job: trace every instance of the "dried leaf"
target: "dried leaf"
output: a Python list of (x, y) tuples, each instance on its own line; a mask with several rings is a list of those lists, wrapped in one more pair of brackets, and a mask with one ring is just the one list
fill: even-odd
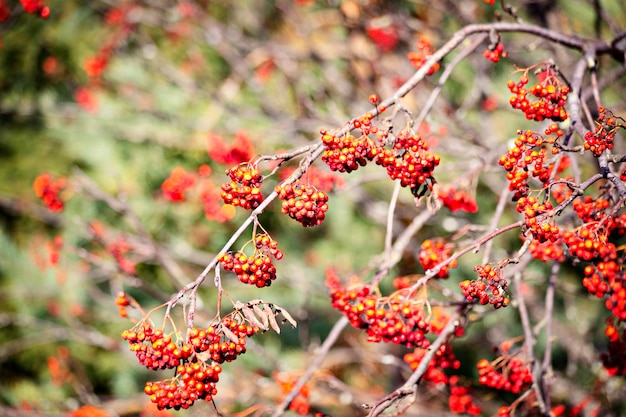
[(209, 351), (204, 351), (206, 352), (198, 352), (196, 353), (196, 357), (202, 362), (206, 362), (211, 360), (211, 355), (213, 354)]
[(253, 309), (257, 316), (262, 321), (263, 325), (262, 329), (268, 329), (269, 327), (269, 321), (266, 312), (265, 312), (257, 305), (253, 305)]
[(274, 311), (269, 307), (270, 306), (265, 305), (264, 308), (265, 311), (269, 320), (269, 323), (274, 331), (279, 335), (281, 330), (279, 325), (276, 320)]
[(289, 322), (292, 326), (292, 327), (296, 328), (297, 327), (297, 323), (293, 318), (286, 310), (281, 308), (282, 309), (279, 309), (280, 314), (284, 317), (285, 320)]
[(263, 325), (257, 318), (251, 308), (246, 306), (241, 309), (242, 312), (250, 324), (263, 330), (268, 330), (268, 327)]
[(237, 343), (239, 342), (239, 338), (229, 329), (225, 326), (221, 326), (221, 329), (224, 335), (230, 340), (235, 343)]

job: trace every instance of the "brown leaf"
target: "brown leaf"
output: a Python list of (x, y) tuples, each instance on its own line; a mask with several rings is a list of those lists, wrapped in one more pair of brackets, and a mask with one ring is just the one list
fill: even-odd
[(279, 325), (276, 320), (276, 316), (275, 318), (276, 313), (267, 305), (264, 306), (264, 311), (265, 311), (269, 320), (269, 323), (274, 331), (278, 334), (280, 334), (281, 330)]
[(261, 328), (265, 329), (269, 329), (269, 321), (266, 312), (261, 309), (258, 305), (252, 305), (253, 309), (258, 318), (262, 321), (263, 327)]
[(281, 308), (278, 310), (280, 313), (284, 318), (287, 321), (295, 328), (297, 327), (297, 323), (289, 313), (284, 309)]
[(245, 317), (248, 321), (250, 324), (263, 330), (268, 330), (268, 327), (259, 321), (250, 307), (246, 306), (242, 308), (241, 309), (241, 310)]
[(223, 333), (227, 338), (235, 343), (237, 343), (239, 342), (239, 338), (229, 329), (225, 326), (221, 326), (221, 329)]

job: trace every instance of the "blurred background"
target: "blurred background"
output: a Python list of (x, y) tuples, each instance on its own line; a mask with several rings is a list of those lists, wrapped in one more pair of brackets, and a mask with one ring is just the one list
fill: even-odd
[[(124, 289), (147, 310), (160, 305), (203, 270), (248, 214), (242, 210), (220, 209), (219, 185), (227, 180), (224, 170), (244, 157), (281, 152), (318, 142), (320, 129), (338, 129), (370, 108), (370, 93), (386, 98), (416, 71), (408, 56), (424, 38), (436, 49), (465, 24), (495, 21), (502, 7), (477, 0), (443, 1), (215, 1), (0, 0), (0, 415), (158, 415), (142, 391), (146, 381), (169, 377), (142, 369), (119, 335), (134, 324), (117, 313), (116, 294)], [(246, 355), (224, 367), (215, 401), (223, 415), (241, 416), (280, 401), (282, 394), (275, 372), (282, 371), (287, 379), (302, 372), (340, 314), (330, 308), (323, 270), (332, 266), (345, 277), (362, 272), (384, 249), (386, 215), (393, 188), (382, 170), (369, 166), (355, 174), (332, 177), (328, 217), (320, 228), (307, 229), (280, 214), (280, 206), (274, 203), (259, 219), (286, 255), (277, 265), (278, 278), (270, 288), (258, 289), (242, 285), (232, 275), (222, 274), (226, 289), (234, 300), (264, 299), (290, 311), (299, 327), (252, 337)], [(481, 56), (489, 41), (456, 66), (425, 122), (417, 128), (443, 160), (435, 175), (440, 184), (452, 183), (468, 191), (478, 201), (478, 213), (453, 213), (443, 210), (428, 222), (393, 273), (394, 277), (424, 273), (416, 257), (421, 241), (437, 236), (448, 237), (467, 226), (488, 226), (506, 180), (495, 162), (518, 130), (536, 126), (509, 108), (507, 84), (514, 70), (552, 59), (568, 76), (579, 55), (535, 38), (503, 33), (502, 40), (510, 57), (495, 64)], [(360, 415), (359, 404), (375, 401), (400, 384), (411, 373), (399, 347), (368, 344), (358, 330), (347, 329), (311, 383), (312, 408), (338, 417)], [(555, 327), (554, 368), (561, 377), (555, 383), (556, 400), (572, 406), (586, 398), (602, 370), (597, 361), (605, 313), (601, 302), (590, 298), (580, 285), (581, 267), (568, 267), (563, 276)], [(626, 9), (622, 1), (525, 1), (513, 2), (521, 19), (570, 34), (608, 39), (626, 27)], [(455, 345), (463, 376), (475, 377), (475, 363), (503, 341), (522, 334), (515, 309), (482, 316)], [(623, 67), (604, 56), (602, 102), (616, 114), (625, 114)], [(47, 172), (64, 204), (63, 211), (49, 211), (35, 194), (33, 181)], [(407, 415), (446, 415), (447, 405), (434, 388), (426, 391)], [(162, 185), (178, 166), (195, 179), (181, 201), (166, 195)], [(408, 110), (417, 115), (437, 83), (437, 76), (424, 81), (402, 101)], [(482, 257), (466, 256), (440, 285), (455, 292)], [(543, 302), (542, 285), (550, 268), (536, 261), (526, 271), (527, 292)], [(216, 292), (209, 279), (201, 289), (197, 320), (209, 321), (216, 314)], [(419, 214), (409, 190), (402, 190), (397, 211), (398, 231)], [(625, 412), (623, 381), (593, 400), (609, 404), (616, 414)], [(495, 241), (494, 260), (510, 255), (520, 246), (520, 237), (513, 232)], [(513, 399), (491, 391), (476, 394), (488, 415)], [(212, 404), (204, 403), (171, 415), (215, 415)], [(269, 191), (279, 181), (275, 175), (263, 185)], [(246, 232), (234, 248), (241, 247), (251, 236)], [(504, 222), (518, 219), (512, 207)], [(441, 64), (443, 68), (457, 55), (456, 51)]]

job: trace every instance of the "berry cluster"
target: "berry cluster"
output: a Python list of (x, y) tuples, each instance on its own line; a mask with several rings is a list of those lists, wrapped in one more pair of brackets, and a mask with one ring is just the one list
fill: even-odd
[(619, 214), (615, 213), (611, 200), (599, 197), (594, 199), (590, 195), (583, 198), (574, 200), (572, 207), (579, 218), (585, 225), (585, 227), (590, 228), (600, 235), (617, 239), (626, 235), (626, 211)]
[[(428, 271), (438, 266), (437, 265), (446, 260), (452, 255), (452, 245), (448, 244), (442, 239), (428, 239), (423, 242), (418, 256), (421, 264), (425, 271)], [(449, 269), (457, 267), (457, 261), (455, 260), (442, 267), (441, 266), (434, 278), (447, 278), (449, 277), (448, 273)]]
[(605, 279), (607, 279), (609, 283), (609, 296), (605, 303), (606, 308), (619, 320), (626, 323), (626, 273), (622, 270), (617, 271), (615, 267), (611, 274), (605, 272)]
[[(583, 224), (577, 229), (563, 233), (563, 241), (568, 248), (572, 256), (591, 263), (584, 267), (582, 283), (588, 292), (596, 297), (605, 299), (605, 306), (613, 315), (607, 320), (606, 335), (609, 340), (607, 352), (603, 353), (600, 358), (609, 375), (626, 375), (626, 331), (623, 326), (626, 321), (626, 273), (623, 267), (624, 261), (623, 246), (616, 246), (615, 239), (621, 238), (626, 234), (624, 213), (617, 215), (609, 199), (586, 197), (574, 200), (572, 206), (574, 211)], [(613, 324), (615, 318), (618, 325)], [(618, 329), (622, 325), (622, 331)]]
[[(352, 123), (353, 127), (360, 130), (362, 136), (366, 136), (371, 134), (375, 134), (378, 141), (381, 141), (387, 138), (390, 132), (386, 129), (379, 129), (379, 126), (373, 122), (374, 116), (372, 113), (368, 112), (363, 115), (353, 120)], [(372, 96), (370, 96), (370, 102), (375, 105), (379, 113), (385, 112), (386, 108), (385, 106), (376, 102), (372, 101)], [(326, 132), (322, 132), (323, 135)], [(374, 148), (373, 151), (377, 151)]]
[[(451, 344), (442, 344), (435, 354), (433, 358), (429, 363), (427, 370), (424, 374), (423, 379), (436, 384), (446, 384), (450, 381), (443, 369), (459, 369), (461, 364), (459, 360), (457, 360), (453, 352)], [(413, 351), (404, 355), (403, 360), (408, 363), (412, 370), (416, 370), (427, 351), (427, 349), (422, 348), (417, 348)]]
[[(509, 182), (509, 190), (514, 192), (514, 201), (518, 200), (522, 197), (527, 196), (530, 190), (528, 183), (531, 176), (538, 179), (545, 185), (550, 179), (553, 167), (549, 164), (546, 164), (546, 152), (545, 143), (556, 139), (545, 139), (540, 134), (530, 131), (524, 131), (518, 130), (518, 135), (514, 142), (514, 146), (507, 151), (506, 155), (500, 156), (499, 163), (507, 172), (506, 177)], [(554, 132), (555, 125), (550, 125), (546, 130), (546, 134), (556, 133), (556, 138), (563, 134), (558, 128)]]
[(474, 280), (464, 280), (459, 285), (463, 294), (469, 302), (478, 302), (483, 305), (492, 304), (495, 309), (508, 306), (511, 301), (507, 295), (508, 283), (501, 275), (501, 267), (494, 268), (488, 264), (484, 266), (476, 266), (474, 270), (478, 273), (478, 279)]
[(64, 203), (59, 194), (67, 187), (67, 180), (64, 178), (59, 178), (54, 181), (48, 173), (44, 173), (36, 177), (33, 183), (33, 189), (37, 197), (41, 199), (46, 207), (52, 212), (61, 212), (64, 208)]
[(201, 362), (196, 362), (178, 366), (176, 370), (177, 376), (171, 379), (155, 382), (147, 382), (144, 388), (144, 392), (150, 396), (151, 402), (155, 404), (159, 410), (172, 408), (177, 410), (189, 408), (197, 400), (211, 401), (213, 397), (217, 393), (216, 384), (219, 379), (219, 375), (222, 370), (221, 366), (217, 364), (211, 365)]
[(595, 157), (600, 156), (605, 150), (609, 150), (613, 148), (614, 144), (613, 144), (615, 132), (619, 127), (624, 128), (624, 124), (619, 124), (619, 120), (623, 121), (622, 118), (615, 117), (611, 111), (601, 106), (598, 110), (599, 114), (597, 119), (595, 131), (587, 131), (584, 136), (584, 150), (590, 150)]
[[(568, 86), (562, 85), (552, 70), (545, 70), (551, 74), (544, 75), (544, 80), (528, 89), (524, 86), (528, 85), (529, 79), (527, 75), (523, 75), (517, 83), (509, 81), (507, 86), (513, 95), (510, 99), (510, 103), (513, 108), (521, 110), (525, 115), (528, 120), (542, 121), (548, 119), (555, 121), (565, 121), (569, 116), (564, 107), (570, 90)], [(533, 101), (527, 97), (529, 93), (538, 100)]]
[(243, 163), (227, 170), (226, 174), (230, 177), (231, 181), (222, 185), (221, 188), (222, 192), (221, 197), (225, 204), (230, 204), (234, 206), (238, 206), (248, 210), (256, 208), (262, 203), (263, 199), (260, 188), (263, 178), (258, 168), (254, 165), (247, 163)]
[(459, 385), (459, 380), (458, 376), (454, 375), (449, 378), (450, 396), (448, 402), (449, 408), (452, 413), (459, 414), (480, 415), (482, 411), (478, 405), (474, 403), (473, 397), (471, 395), (471, 389), (465, 386)]
[(202, 353), (206, 352), (206, 356), (213, 361), (219, 363), (230, 362), (234, 360), (240, 355), (246, 352), (246, 339), (259, 331), (258, 327), (239, 323), (229, 318), (225, 318), (216, 326), (211, 326), (204, 330), (197, 328), (191, 329), (188, 336), (188, 345), (197, 353)]
[(605, 332), (609, 340), (608, 351), (603, 353), (600, 358), (609, 376), (626, 376), (626, 328), (624, 325), (624, 320), (622, 319), (621, 328), (622, 326), (621, 334), (619, 328), (620, 324), (615, 325), (612, 318), (607, 319), (607, 325)]
[(541, 243), (548, 241), (555, 242), (560, 236), (560, 231), (553, 219), (551, 222), (549, 218), (553, 218), (552, 212), (553, 208), (551, 201), (548, 200), (541, 204), (535, 197), (530, 196), (528, 197), (520, 197), (517, 203), (516, 210), (524, 215), (525, 225), (535, 240)]
[(590, 196), (584, 196), (582, 199), (580, 198), (575, 199), (572, 204), (572, 208), (583, 223), (611, 222), (611, 218), (607, 214), (607, 210), (610, 209), (611, 204), (608, 199), (600, 198), (594, 198)]
[(21, 5), (26, 13), (39, 15), (41, 18), (46, 19), (50, 16), (50, 8), (44, 5), (42, 0), (20, 0)]
[(522, 360), (518, 358), (507, 356), (503, 356), (492, 363), (485, 359), (481, 359), (477, 364), (480, 384), (493, 388), (518, 394), (532, 383), (533, 379), (529, 366)]
[(562, 240), (560, 237), (554, 241), (550, 240), (542, 242), (535, 239), (531, 241), (528, 249), (533, 258), (545, 262), (552, 260), (560, 262), (564, 261), (566, 259)]
[(269, 234), (264, 233), (260, 234), (257, 234), (254, 239), (255, 249), (264, 253), (268, 253), (272, 256), (277, 260), (281, 260), (284, 255), (282, 251), (278, 249), (278, 243), (269, 236)]
[(286, 184), (282, 186), (276, 186), (275, 190), (278, 194), (278, 198), (282, 201), (282, 205), (281, 212), (299, 222), (305, 227), (311, 227), (321, 225), (328, 209), (328, 196), (323, 192), (318, 190), (314, 187), (298, 182), (294, 184)]
[(582, 283), (589, 293), (600, 298), (606, 298), (605, 305), (615, 318), (622, 321), (626, 321), (626, 296), (625, 273), (623, 269), (624, 258), (622, 245), (616, 246), (615, 240), (624, 236), (626, 231), (624, 221), (626, 217), (623, 213), (616, 215), (609, 199), (600, 198), (594, 199), (588, 195), (583, 198), (574, 200), (572, 206), (578, 217), (584, 224), (578, 228), (563, 233), (563, 241), (568, 248), (572, 256), (591, 263), (585, 266)]
[[(336, 171), (349, 173), (365, 165), (376, 157), (376, 148), (372, 140), (365, 136), (357, 138), (351, 135), (347, 135), (340, 137), (333, 135), (326, 131), (322, 131), (322, 141), (325, 146), (325, 150), (322, 154), (322, 159), (332, 171)], [(359, 122), (359, 127), (361, 126), (361, 122)]]
[(483, 53), (483, 57), (495, 63), (499, 62), (500, 58), (508, 57), (506, 52), (502, 43), (498, 42), (493, 48), (486, 49)]
[(606, 231), (600, 231), (592, 225), (585, 225), (575, 230), (563, 232), (562, 238), (564, 243), (568, 248), (571, 255), (585, 261), (596, 261), (609, 258), (616, 256), (616, 249), (614, 244), (607, 241)]
[[(423, 36), (420, 36), (416, 45), (417, 51), (412, 51), (408, 53), (408, 58), (414, 67), (417, 69), (421, 68), (432, 54), (432, 43), (428, 39)], [(427, 75), (431, 75), (435, 73), (440, 67), (440, 63), (436, 63), (428, 70)]]
[(119, 308), (119, 313), (120, 317), (127, 317), (128, 315), (126, 307), (127, 307), (131, 304), (127, 294), (122, 291), (120, 291), (119, 293), (118, 291), (116, 298), (115, 303)]
[(340, 284), (336, 275), (331, 271), (327, 271), (327, 277), (326, 284), (329, 288), (332, 306), (347, 317), (353, 327), (366, 330), (370, 342), (384, 342), (404, 345), (408, 347), (426, 347), (430, 344), (424, 335), (429, 332), (429, 324), (425, 318), (424, 311), (416, 301), (402, 296), (400, 292), (388, 297), (380, 297), (370, 293), (369, 287), (361, 285), (351, 290), (346, 289)]
[[(155, 329), (145, 320), (132, 329), (122, 332), (122, 338), (127, 341), (141, 364), (152, 370), (165, 369), (176, 369), (175, 377), (166, 380), (146, 383), (144, 391), (159, 409), (171, 408), (178, 409), (187, 409), (197, 400), (211, 401), (217, 392), (216, 387), (222, 369), (220, 364), (233, 361), (240, 355), (246, 352), (246, 339), (258, 332), (260, 328), (253, 324), (246, 324), (245, 310), (237, 310), (205, 329), (191, 328), (184, 342), (174, 341), (160, 329)], [(129, 305), (130, 301), (125, 294), (119, 293), (117, 303), (121, 306)], [(287, 320), (293, 321), (283, 310), (282, 314)]]
[(413, 189), (426, 182), (432, 175), (434, 169), (440, 162), (440, 156), (428, 152), (428, 145), (426, 141), (416, 134), (408, 132), (401, 132), (396, 136), (392, 149), (382, 148), (378, 154), (376, 159), (376, 163), (386, 168), (388, 176), (393, 180), (400, 180), (402, 187), (409, 187)]
[(255, 251), (255, 255), (247, 256), (243, 251), (236, 251), (238, 252), (221, 254), (218, 259), (223, 269), (234, 272), (239, 280), (243, 283), (247, 284), (254, 285), (260, 288), (270, 286), (272, 281), (276, 279), (276, 269), (269, 255), (265, 253)]
[(196, 183), (196, 178), (193, 174), (189, 173), (183, 168), (179, 166), (174, 169), (169, 177), (162, 183), (161, 187), (164, 197), (171, 202), (181, 202), (185, 200), (185, 191), (192, 187)]
[(122, 334), (122, 339), (126, 340), (129, 344), (131, 351), (135, 352), (140, 364), (151, 370), (166, 369), (176, 368), (181, 362), (187, 360), (193, 353), (192, 347), (186, 345), (182, 346), (172, 340), (171, 336), (164, 334), (163, 330), (159, 329), (155, 329), (145, 321), (137, 331), (131, 330), (125, 330)]
[(437, 196), (441, 201), (443, 205), (453, 212), (461, 210), (470, 213), (474, 213), (478, 211), (478, 207), (475, 199), (470, 196), (465, 190), (458, 190), (453, 186), (440, 186), (437, 191)]
[(615, 277), (619, 272), (620, 266), (614, 261), (600, 261), (593, 265), (588, 265), (583, 269), (584, 276), (582, 283), (589, 293), (599, 298), (602, 298), (609, 293), (610, 285), (609, 279)]

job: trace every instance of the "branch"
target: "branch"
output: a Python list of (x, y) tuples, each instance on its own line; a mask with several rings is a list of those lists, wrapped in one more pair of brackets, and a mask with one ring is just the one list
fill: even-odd
[(543, 416), (548, 416), (544, 394), (538, 381), (537, 374), (540, 372), (541, 368), (536, 366), (533, 350), (535, 343), (531, 324), (521, 288), (521, 271), (518, 271), (514, 276), (513, 281), (516, 292), (518, 296), (517, 302), (525, 339), (524, 346), (526, 350), (526, 355), (530, 365), (533, 370), (533, 386), (540, 411)]
[(554, 299), (556, 283), (560, 269), (560, 263), (554, 262), (552, 266), (545, 297), (545, 304), (546, 308), (545, 315), (546, 318), (545, 331), (546, 342), (544, 356), (540, 370), (540, 379), (543, 396), (545, 403), (546, 409), (550, 409), (550, 396), (548, 395), (547, 378), (551, 368), (552, 352), (552, 323), (554, 311)]

